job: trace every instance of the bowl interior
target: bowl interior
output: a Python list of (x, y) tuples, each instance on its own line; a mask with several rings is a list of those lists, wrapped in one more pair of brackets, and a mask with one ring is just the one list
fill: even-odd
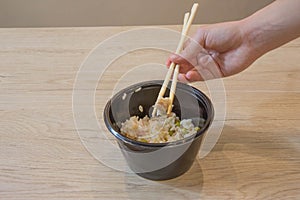
[[(116, 132), (120, 134), (121, 123), (124, 122), (132, 116), (146, 117), (144, 116), (149, 115), (149, 111), (151, 111), (160, 90), (163, 81), (150, 81), (136, 84), (122, 90), (115, 95), (108, 104), (109, 104), (109, 108), (106, 110), (108, 119), (105, 119), (109, 122), (108, 128), (112, 131)], [(210, 100), (201, 92), (195, 88), (188, 85), (182, 83), (178, 83), (177, 86), (176, 93), (173, 104), (173, 112), (181, 119), (192, 119), (194, 125), (199, 126), (204, 128), (209, 125), (212, 119), (213, 115), (213, 111)], [(167, 90), (164, 96), (169, 96), (169, 92), (170, 84)]]

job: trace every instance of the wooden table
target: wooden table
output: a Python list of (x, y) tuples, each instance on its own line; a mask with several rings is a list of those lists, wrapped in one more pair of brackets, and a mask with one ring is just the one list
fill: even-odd
[[(22, 29), (0, 29), (0, 178), (0, 199), (159, 199), (240, 199), (300, 199), (300, 38), (269, 53), (258, 60), (246, 71), (238, 75), (224, 79), (226, 94), (226, 119), (222, 134), (213, 150), (203, 159), (197, 159), (193, 166), (186, 174), (173, 180), (157, 182), (146, 180), (132, 173), (120, 172), (106, 166), (94, 158), (82, 144), (76, 130), (73, 118), (72, 105), (73, 85), (80, 65), (91, 50), (100, 42), (119, 32), (132, 29), (134, 27), (104, 27), (100, 28), (60, 28)], [(168, 53), (149, 49), (135, 52), (129, 59), (124, 56), (122, 61), (117, 61), (111, 65), (130, 67), (137, 61), (164, 63)], [(111, 95), (110, 87), (116, 82), (116, 78), (122, 71), (113, 67), (103, 76), (106, 83), (96, 87), (98, 95)], [(107, 55), (125, 45), (121, 43), (107, 50)], [(107, 102), (95, 102), (99, 108)], [(179, 30), (178, 26), (168, 26), (168, 28)], [(171, 47), (177, 45), (165, 42)], [(101, 110), (96, 114), (102, 115)], [(158, 74), (152, 74), (154, 78)]]

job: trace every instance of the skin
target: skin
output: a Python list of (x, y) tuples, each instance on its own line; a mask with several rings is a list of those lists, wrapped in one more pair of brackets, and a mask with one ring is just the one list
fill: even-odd
[(187, 41), (181, 55), (171, 54), (166, 63), (168, 67), (173, 62), (180, 65), (180, 73), (178, 77), (179, 81), (188, 82), (200, 81), (230, 76), (238, 73), (244, 70), (252, 64), (257, 59), (266, 53), (300, 36), (300, 0), (277, 0), (271, 4), (242, 20), (209, 25), (200, 27), (192, 38)]

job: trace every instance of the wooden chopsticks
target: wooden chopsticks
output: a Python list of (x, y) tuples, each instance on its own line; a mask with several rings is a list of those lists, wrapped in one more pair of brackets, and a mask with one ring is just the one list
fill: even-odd
[[(172, 75), (173, 74), (172, 84), (171, 87), (170, 91), (169, 102), (167, 111), (167, 115), (171, 113), (176, 89), (177, 82), (177, 78), (179, 71), (179, 67), (181, 66), (177, 65), (175, 66), (175, 63), (172, 62), (167, 73), (160, 91), (153, 109), (152, 116), (156, 116), (157, 109), (156, 107), (161, 98), (163, 98), (164, 95), (169, 82)], [(183, 45), (185, 41), (186, 36), (189, 30), (198, 8), (198, 3), (195, 3), (192, 8), (191, 11), (191, 15), (189, 12), (185, 13), (183, 27), (181, 33), (181, 37), (175, 53), (178, 54), (180, 53), (183, 47)], [(175, 67), (175, 71), (174, 68), (174, 66)]]

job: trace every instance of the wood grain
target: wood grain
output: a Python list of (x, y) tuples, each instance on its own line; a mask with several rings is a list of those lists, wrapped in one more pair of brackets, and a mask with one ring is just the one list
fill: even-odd
[[(53, 28), (31, 29), (0, 29), (0, 180), (0, 199), (156, 199), (160, 198), (169, 199), (300, 199), (300, 72), (300, 38), (262, 57), (247, 70), (239, 75), (225, 79), (227, 115), (223, 132), (217, 144), (211, 153), (203, 159), (198, 159), (186, 174), (173, 180), (157, 182), (142, 179), (134, 174), (117, 171), (106, 166), (94, 158), (81, 143), (74, 124), (72, 109), (72, 92), (76, 74), (81, 64), (90, 51), (100, 42), (115, 34), (134, 27), (105, 27), (101, 28)], [(169, 52), (148, 49), (132, 52), (115, 61), (104, 74), (97, 87), (95, 104), (98, 120), (102, 119), (101, 111), (106, 102), (97, 100), (98, 98), (107, 99), (111, 96), (116, 83), (125, 71), (135, 66), (150, 62), (163, 64)], [(165, 68), (155, 74), (151, 73), (151, 68), (145, 66), (145, 79), (164, 78)], [(125, 83), (139, 82), (140, 68), (128, 74)], [(208, 93), (205, 83), (196, 83), (195, 86)], [(180, 26), (167, 26), (172, 29), (180, 30)], [(117, 44), (121, 49), (123, 44)], [(175, 46), (171, 43), (166, 45)]]

